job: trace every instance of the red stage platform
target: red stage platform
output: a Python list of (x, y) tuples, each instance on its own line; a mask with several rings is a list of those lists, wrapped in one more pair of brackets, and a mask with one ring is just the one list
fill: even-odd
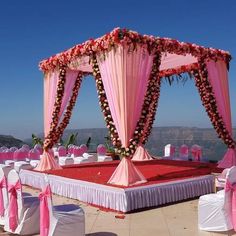
[(119, 211), (126, 212), (142, 208), (157, 206), (163, 204), (182, 200), (199, 196), (214, 191), (214, 177), (210, 173), (223, 171), (217, 168), (215, 164), (184, 161), (160, 160), (151, 160), (153, 161), (135, 162), (135, 166), (139, 169), (148, 181), (147, 183), (129, 187), (115, 186), (106, 183), (119, 163), (119, 161), (75, 165), (67, 166), (60, 170), (54, 170), (43, 173), (26, 170), (22, 170), (21, 174), (22, 183), (35, 187), (40, 188), (45, 185), (43, 175), (47, 174), (53, 192), (57, 194), (72, 198), (78, 199), (87, 203)]

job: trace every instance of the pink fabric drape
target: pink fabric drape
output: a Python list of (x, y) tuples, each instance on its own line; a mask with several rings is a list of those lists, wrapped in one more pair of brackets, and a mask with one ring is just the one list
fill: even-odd
[(153, 160), (152, 156), (151, 156), (145, 148), (144, 148), (141, 144), (136, 150), (134, 155), (133, 156), (132, 161), (142, 161)]
[[(218, 109), (219, 112), (230, 135), (232, 136), (232, 128), (231, 115), (230, 100), (229, 96), (228, 75), (227, 68), (225, 62), (221, 61), (210, 61), (208, 62), (207, 63), (208, 77), (213, 89), (215, 96)], [(223, 168), (227, 168), (236, 165), (236, 150), (234, 149), (228, 149), (223, 159), (219, 163), (219, 167)]]
[(10, 196), (9, 203), (9, 225), (10, 229), (14, 232), (17, 227), (18, 223), (18, 210), (17, 195), (17, 191), (21, 191), (22, 187), (20, 181), (17, 181), (17, 183), (13, 185), (8, 185), (8, 191)]
[(53, 152), (48, 151), (44, 151), (43, 154), (42, 158), (41, 158), (39, 163), (35, 169), (35, 170), (40, 171), (42, 171), (54, 169), (62, 169), (56, 161), (54, 157), (54, 156)]
[(40, 236), (48, 236), (50, 223), (49, 210), (48, 203), (48, 199), (46, 198), (51, 198), (52, 196), (51, 190), (49, 186), (49, 184), (45, 189), (44, 191), (39, 194), (40, 204)]
[[(44, 79), (44, 92), (45, 90), (44, 97), (44, 133), (45, 137), (47, 136), (50, 130), (50, 126), (52, 121), (52, 115), (56, 97), (56, 93), (59, 73), (60, 72), (56, 71), (55, 72), (47, 74)], [(59, 122), (65, 110), (68, 102), (71, 96), (72, 90), (76, 80), (78, 73), (78, 72), (67, 69), (66, 74), (66, 80), (64, 93), (60, 110), (59, 117)], [(53, 169), (59, 169), (61, 168), (54, 159), (54, 157), (53, 153), (50, 153), (46, 151), (44, 151), (43, 156), (35, 170), (42, 171)]]
[(4, 215), (5, 209), (3, 195), (3, 191), (2, 193), (3, 188), (6, 188), (7, 187), (7, 183), (5, 175), (1, 180), (0, 183), (0, 216), (3, 217)]
[[(140, 116), (148, 81), (152, 67), (153, 61), (153, 56), (149, 54), (146, 50), (138, 46), (135, 51), (129, 52), (129, 49), (125, 46), (119, 46), (119, 47), (108, 52), (105, 59), (98, 56), (97, 59), (106, 94), (114, 123), (123, 146), (126, 147), (129, 145), (129, 141), (132, 137)], [(125, 164), (125, 161), (121, 161), (117, 168), (122, 170), (115, 172), (121, 174), (126, 167), (121, 165)], [(110, 183), (120, 184), (120, 182), (114, 181), (120, 179), (113, 174), (114, 178), (109, 180)], [(134, 174), (137, 172), (133, 171), (129, 172)], [(132, 166), (131, 162), (130, 166)]]
[[(56, 72), (49, 73), (45, 76), (44, 81), (44, 132), (45, 138), (49, 132), (52, 119), (51, 120), (55, 101), (58, 79), (59, 71), (54, 71)], [(66, 79), (64, 95), (62, 101), (61, 107), (59, 115), (59, 121), (66, 107), (71, 95), (72, 89), (78, 74), (78, 72), (74, 71), (68, 69), (66, 73)]]
[(140, 116), (149, 76), (151, 71), (153, 60), (153, 56), (149, 55), (148, 52), (140, 47), (137, 48), (137, 51), (130, 53), (127, 47), (121, 47), (121, 46), (108, 52), (105, 60), (98, 58), (98, 62), (104, 87), (113, 119), (123, 146), (128, 146), (129, 139), (132, 137), (134, 131), (138, 120)]

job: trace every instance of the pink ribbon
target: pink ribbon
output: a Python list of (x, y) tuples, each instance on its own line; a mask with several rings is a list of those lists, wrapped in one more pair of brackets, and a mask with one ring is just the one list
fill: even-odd
[(4, 202), (3, 197), (2, 189), (7, 187), (7, 183), (6, 178), (4, 175), (0, 182), (0, 216), (3, 217), (4, 215), (5, 210), (4, 206)]
[(10, 229), (14, 232), (17, 227), (18, 223), (18, 210), (17, 195), (17, 191), (21, 191), (22, 187), (20, 181), (18, 180), (15, 185), (8, 185), (8, 191), (10, 196), (9, 207), (9, 225)]
[(235, 231), (236, 229), (236, 183), (232, 184), (228, 181), (227, 181), (225, 185), (225, 192), (231, 191), (232, 193), (232, 221), (234, 229)]
[(49, 230), (49, 213), (48, 202), (47, 198), (51, 198), (52, 195), (51, 190), (49, 184), (45, 189), (44, 191), (39, 194), (40, 204), (40, 236), (48, 236)]

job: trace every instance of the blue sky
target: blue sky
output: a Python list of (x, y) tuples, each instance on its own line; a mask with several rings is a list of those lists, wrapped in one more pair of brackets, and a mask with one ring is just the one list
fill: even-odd
[[(142, 1), (121, 0), (117, 1), (75, 1), (34, 1), (30, 0), (14, 1), (1, 1), (0, 16), (0, 105), (1, 109), (0, 122), (0, 134), (11, 134), (20, 138), (30, 137), (32, 133), (40, 133), (43, 129), (43, 75), (38, 69), (39, 61), (65, 49), (69, 48), (90, 38), (100, 36), (116, 27), (125, 27), (146, 34), (150, 34), (158, 36), (175, 38), (181, 41), (191, 42), (201, 45), (229, 50), (233, 58), (230, 69), (229, 77), (233, 126), (236, 126), (236, 62), (234, 58), (236, 54), (236, 13), (236, 2), (232, 0), (224, 1), (205, 0), (192, 1), (188, 0)], [(188, 81), (185, 85), (177, 84), (170, 86), (163, 83), (155, 126), (183, 126), (212, 127), (202, 106), (197, 92), (192, 81)], [(94, 82), (92, 78), (87, 78), (83, 83), (69, 128), (84, 128), (105, 127), (98, 103)]]

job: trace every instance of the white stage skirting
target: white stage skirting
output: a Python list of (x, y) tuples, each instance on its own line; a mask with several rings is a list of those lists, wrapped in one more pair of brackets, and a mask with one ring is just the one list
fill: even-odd
[[(214, 191), (214, 175), (209, 175), (164, 183), (123, 189), (84, 181), (71, 179), (53, 175), (48, 175), (49, 182), (53, 193), (70, 198), (77, 199), (83, 202), (123, 212), (127, 212), (141, 208), (152, 207), (196, 197), (209, 193)], [(27, 170), (21, 170), (20, 175), (22, 183), (36, 188), (41, 188), (45, 185), (44, 176), (45, 174)]]

